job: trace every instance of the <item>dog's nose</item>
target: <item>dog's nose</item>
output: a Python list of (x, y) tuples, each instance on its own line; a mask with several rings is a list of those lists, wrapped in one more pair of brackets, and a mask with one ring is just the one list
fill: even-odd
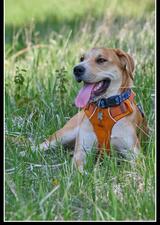
[(75, 66), (73, 70), (75, 76), (79, 77), (80, 76), (84, 74), (85, 70), (85, 68), (83, 66), (79, 65), (80, 66)]

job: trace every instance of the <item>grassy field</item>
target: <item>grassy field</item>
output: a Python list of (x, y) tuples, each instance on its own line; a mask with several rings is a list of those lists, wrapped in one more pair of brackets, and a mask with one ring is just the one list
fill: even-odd
[[(119, 1), (97, 0), (45, 0), (27, 0), (5, 0), (5, 7), (5, 141), (5, 221), (15, 220), (30, 221), (44, 220), (48, 221), (65, 220), (99, 221), (136, 220), (155, 220), (155, 145), (154, 122), (154, 82), (155, 78), (154, 55), (155, 36), (154, 31), (154, 1), (150, 0), (123, 0)], [(143, 140), (141, 152), (136, 167), (132, 168), (129, 162), (116, 157), (114, 153), (111, 159), (106, 156), (102, 162), (93, 163), (94, 153), (88, 155), (86, 169), (88, 175), (82, 175), (74, 168), (70, 151), (59, 145), (55, 151), (51, 150), (45, 153), (31, 151), (31, 145), (39, 143), (46, 137), (64, 125), (66, 121), (78, 111), (72, 104), (81, 85), (76, 83), (72, 74), (72, 68), (79, 60), (80, 55), (86, 50), (95, 46), (114, 47), (123, 49), (132, 54), (136, 62), (135, 79), (135, 85), (133, 89), (137, 94), (136, 99), (142, 103), (151, 131), (150, 138)]]

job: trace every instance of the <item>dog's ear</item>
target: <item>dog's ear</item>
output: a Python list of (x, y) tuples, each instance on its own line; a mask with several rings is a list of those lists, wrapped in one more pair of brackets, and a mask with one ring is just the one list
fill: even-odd
[(118, 57), (119, 58), (122, 70), (126, 71), (128, 73), (132, 80), (133, 80), (134, 63), (134, 61), (132, 57), (127, 53), (122, 50), (118, 49), (114, 49), (116, 54)]

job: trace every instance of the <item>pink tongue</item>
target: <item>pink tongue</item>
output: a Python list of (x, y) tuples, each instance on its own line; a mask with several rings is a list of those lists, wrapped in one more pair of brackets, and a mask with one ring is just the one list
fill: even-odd
[(78, 108), (82, 108), (87, 105), (88, 102), (90, 98), (93, 87), (94, 89), (95, 84), (85, 84), (84, 87), (82, 87), (77, 96), (75, 100), (75, 103)]

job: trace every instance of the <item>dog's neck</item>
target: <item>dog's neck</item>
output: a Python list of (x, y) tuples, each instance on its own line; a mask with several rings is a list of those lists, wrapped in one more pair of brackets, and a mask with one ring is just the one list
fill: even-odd
[(120, 86), (118, 85), (113, 87), (110, 86), (107, 91), (108, 92), (104, 93), (103, 97), (106, 98), (108, 98), (115, 95), (121, 94), (122, 91), (120, 90)]
[[(119, 82), (115, 81), (115, 82), (113, 81), (112, 80), (112, 85), (110, 85), (106, 92), (106, 93), (103, 94), (104, 99), (105, 98), (108, 98), (115, 95), (118, 95), (126, 91), (127, 89), (132, 88), (133, 84), (133, 81), (130, 79), (124, 79), (126, 80), (118, 81)], [(99, 96), (100, 98), (102, 97), (100, 96)]]

